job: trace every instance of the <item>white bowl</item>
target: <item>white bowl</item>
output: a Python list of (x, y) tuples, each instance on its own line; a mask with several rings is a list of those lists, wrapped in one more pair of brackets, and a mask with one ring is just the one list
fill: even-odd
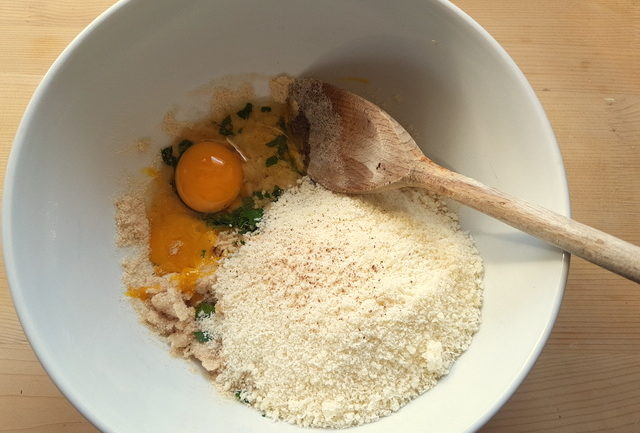
[[(72, 403), (104, 432), (297, 432), (300, 428), (262, 418), (257, 411), (219, 396), (210, 383), (187, 362), (170, 356), (163, 342), (138, 323), (136, 315), (123, 298), (119, 262), (121, 255), (114, 246), (113, 196), (122, 189), (123, 174), (137, 171), (143, 161), (132, 152), (119, 151), (137, 138), (150, 135), (158, 146), (167, 140), (158, 127), (164, 113), (197, 86), (226, 74), (247, 73), (310, 75), (333, 82), (375, 100), (411, 130), (428, 155), (451, 168), (500, 189), (568, 215), (569, 201), (562, 161), (551, 128), (532, 89), (509, 56), (479, 25), (447, 1), (302, 1), (261, 2), (134, 0), (118, 3), (87, 28), (57, 60), (35, 93), (17, 134), (6, 177), (3, 236), (7, 272), (17, 310), (29, 340), (49, 374)], [(539, 355), (558, 311), (569, 261), (561, 252), (477, 212), (461, 208), (462, 225), (473, 234), (486, 265), (486, 286), (482, 325), (471, 346), (440, 384), (393, 415), (354, 429), (361, 432), (470, 432), (480, 427), (512, 394)], [(368, 77), (367, 85), (344, 77)]]

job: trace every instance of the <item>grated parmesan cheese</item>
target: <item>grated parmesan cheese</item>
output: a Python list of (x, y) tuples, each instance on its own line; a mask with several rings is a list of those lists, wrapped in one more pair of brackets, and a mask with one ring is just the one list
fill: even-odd
[(298, 186), (287, 191), (266, 212), (258, 231), (246, 237), (244, 245), (223, 260), (209, 285), (217, 301), (215, 316), (199, 320), (197, 326), (213, 338), (200, 347), (196, 356), (217, 373), (216, 383), (271, 417), (306, 426), (338, 428), (361, 424), (388, 415), (436, 384), (438, 378), (447, 373), (455, 359), (466, 350), (480, 323), (483, 265), (470, 237), (461, 231), (456, 217), (440, 200), (421, 191), (407, 189), (362, 196), (338, 195), (305, 179)]

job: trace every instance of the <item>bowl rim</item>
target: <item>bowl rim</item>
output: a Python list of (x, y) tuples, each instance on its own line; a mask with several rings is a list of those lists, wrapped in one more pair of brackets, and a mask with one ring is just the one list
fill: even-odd
[[(50, 353), (44, 349), (35, 323), (31, 320), (15, 270), (15, 260), (13, 252), (13, 227), (10, 209), (14, 199), (13, 195), (18, 161), (23, 150), (26, 132), (40, 103), (57, 74), (61, 71), (77, 49), (81, 48), (91, 34), (114, 19), (130, 5), (141, 0), (119, 0), (99, 15), (68, 44), (52, 64), (35, 90), (26, 108), (15, 135), (9, 157), (5, 174), (1, 220), (5, 272), (14, 307), (26, 336), (32, 348), (43, 368), (59, 390), (88, 421), (102, 432), (114, 432), (100, 414), (92, 410), (83, 403), (82, 395), (74, 391), (67, 382), (64, 375)], [(562, 210), (558, 212), (570, 218), (571, 212), (570, 198), (566, 171), (561, 152), (551, 125), (540, 101), (524, 74), (503, 47), (478, 23), (460, 8), (447, 0), (431, 0), (447, 13), (459, 19), (489, 45), (508, 67), (527, 94), (549, 144), (549, 150), (561, 175)], [(518, 374), (510, 385), (485, 413), (463, 432), (471, 433), (476, 431), (489, 421), (512, 396), (524, 380), (533, 367), (548, 340), (558, 315), (567, 281), (570, 258), (570, 254), (563, 251), (560, 278), (548, 321)]]

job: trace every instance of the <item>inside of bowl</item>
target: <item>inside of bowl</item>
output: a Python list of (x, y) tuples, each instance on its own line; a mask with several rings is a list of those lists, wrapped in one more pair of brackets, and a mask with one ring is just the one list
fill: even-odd
[[(535, 96), (513, 63), (480, 28), (448, 4), (437, 2), (403, 2), (401, 6), (383, 1), (279, 2), (186, 2), (141, 0), (123, 2), (95, 23), (57, 62), (37, 93), (19, 131), (7, 183), (4, 242), (9, 277), (20, 318), (43, 364), (71, 401), (103, 431), (169, 432), (182, 431), (268, 432), (299, 431), (298, 427), (273, 422), (249, 408), (220, 396), (193, 364), (170, 356), (164, 343), (141, 325), (123, 295), (119, 263), (124, 252), (116, 250), (112, 199), (127, 186), (122, 180), (149, 162), (151, 156), (126, 150), (138, 138), (149, 137), (157, 150), (170, 141), (159, 127), (165, 113), (179, 101), (188, 104), (190, 91), (218, 77), (243, 73), (309, 75), (340, 85), (377, 102), (404, 125), (432, 159), (487, 184), (562, 213), (569, 211), (563, 167), (551, 130)], [(363, 432), (404, 431), (462, 432), (476, 429), (510, 394), (536, 358), (557, 313), (566, 271), (561, 252), (470, 209), (459, 208), (462, 224), (474, 236), (486, 267), (484, 321), (471, 346), (439, 385), (393, 415), (356, 429)]]

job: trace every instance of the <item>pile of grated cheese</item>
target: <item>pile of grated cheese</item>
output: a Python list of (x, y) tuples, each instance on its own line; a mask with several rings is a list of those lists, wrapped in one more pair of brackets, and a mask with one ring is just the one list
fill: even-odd
[(448, 210), (442, 201), (422, 191), (406, 189), (361, 196), (340, 195), (329, 191), (305, 178), (267, 209), (258, 231), (247, 237), (246, 244), (221, 262), (209, 288), (217, 299), (216, 314), (198, 321), (198, 326), (210, 335), (221, 366), (215, 379), (218, 384), (268, 416), (305, 426), (339, 428), (370, 422), (391, 413), (436, 384), (467, 347), (479, 326), (482, 292), (483, 265), (470, 237), (460, 229), (456, 215)]

